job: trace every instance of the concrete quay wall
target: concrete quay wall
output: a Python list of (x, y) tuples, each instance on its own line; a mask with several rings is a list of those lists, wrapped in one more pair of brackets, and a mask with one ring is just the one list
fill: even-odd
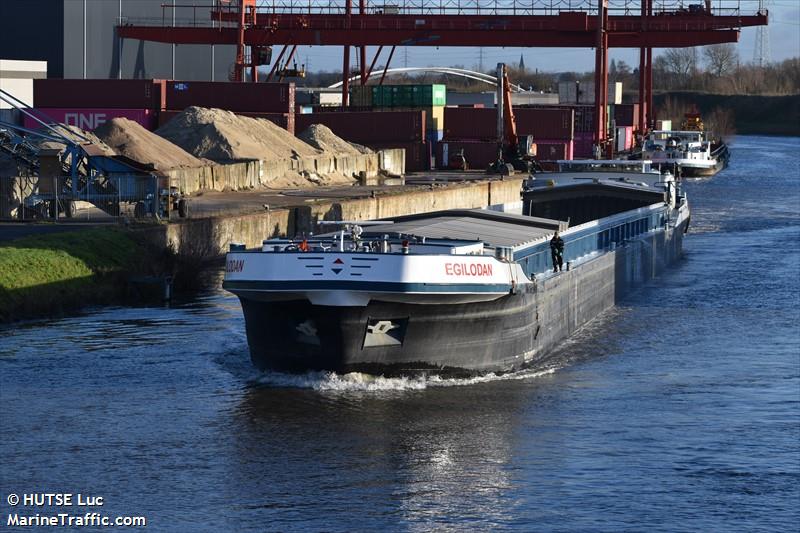
[(320, 233), (319, 221), (350, 220), (366, 220), (441, 210), (461, 208), (482, 208), (491, 205), (519, 202), (522, 182), (521, 178), (507, 178), (503, 180), (460, 183), (432, 188), (416, 188), (389, 193), (377, 193), (373, 197), (335, 200), (319, 199), (309, 205), (274, 209), (260, 213), (221, 216), (184, 220), (145, 229), (149, 242), (161, 248), (170, 248), (181, 255), (209, 257), (224, 255), (231, 242), (243, 243), (249, 248), (259, 247), (265, 238)]
[(377, 153), (350, 155), (324, 155), (267, 161), (261, 160), (245, 161), (221, 165), (210, 165), (197, 168), (175, 169), (162, 172), (170, 178), (171, 185), (178, 188), (184, 194), (191, 194), (201, 191), (236, 191), (252, 189), (270, 184), (288, 173), (330, 174), (335, 173), (347, 176), (356, 176), (365, 171), (367, 178), (377, 176), (380, 170), (390, 174), (401, 175), (405, 172), (405, 149), (387, 149)]
[(676, 229), (662, 230), (635, 240), (559, 274), (537, 282), (537, 329), (534, 333), (534, 359), (541, 358), (586, 324), (620, 301), (630, 290), (647, 282), (662, 273), (681, 256), (685, 224)]

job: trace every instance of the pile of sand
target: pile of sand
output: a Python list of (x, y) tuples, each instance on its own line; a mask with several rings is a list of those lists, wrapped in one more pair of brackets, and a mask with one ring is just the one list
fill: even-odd
[(298, 136), (298, 137), (310, 145), (318, 149), (328, 153), (354, 155), (373, 153), (369, 148), (349, 142), (339, 137), (325, 125), (319, 124), (313, 124)]
[[(74, 126), (62, 124), (57, 124), (54, 129), (61, 131), (62, 135), (70, 139), (75, 143), (82, 144), (88, 141), (98, 147), (107, 155), (111, 156), (116, 155), (116, 152), (94, 133), (86, 131)], [(38, 143), (38, 147), (48, 149), (63, 149), (65, 144), (54, 141), (49, 141), (43, 140)], [(46, 134), (50, 134), (50, 131), (42, 131)]]
[(204, 162), (162, 137), (148, 130), (138, 123), (126, 118), (114, 118), (95, 129), (95, 134), (119, 154), (140, 162), (153, 164), (156, 169), (163, 170), (178, 168), (193, 168), (203, 166)]
[(287, 131), (268, 120), (240, 116), (225, 110), (196, 107), (189, 107), (156, 131), (158, 135), (179, 146), (195, 156), (221, 162), (251, 159), (270, 160), (319, 155), (319, 151), (300, 140)]

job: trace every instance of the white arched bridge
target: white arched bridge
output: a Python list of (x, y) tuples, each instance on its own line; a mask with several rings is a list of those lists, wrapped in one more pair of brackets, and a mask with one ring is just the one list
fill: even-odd
[[(401, 67), (388, 69), (386, 71), (380, 70), (370, 73), (368, 78), (381, 77), (385, 75), (403, 73), (430, 72), (453, 75), (486, 83), (495, 87), (497, 86), (497, 78), (491, 75), (475, 71), (465, 69), (446, 67)], [(527, 92), (524, 88), (514, 84), (510, 84), (513, 92)], [(340, 81), (328, 87), (331, 88), (340, 88), (344, 83)], [(349, 78), (349, 81), (353, 82), (360, 79), (360, 74)]]

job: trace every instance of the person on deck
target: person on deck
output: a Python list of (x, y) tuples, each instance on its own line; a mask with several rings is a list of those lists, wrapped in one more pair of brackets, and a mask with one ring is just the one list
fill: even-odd
[(558, 272), (562, 270), (563, 264), (563, 258), (564, 242), (557, 230), (550, 242), (551, 255), (553, 264), (553, 271)]

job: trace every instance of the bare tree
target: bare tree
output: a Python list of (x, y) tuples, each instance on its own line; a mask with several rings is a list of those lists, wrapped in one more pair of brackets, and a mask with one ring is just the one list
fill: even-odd
[(665, 65), (667, 70), (678, 76), (687, 77), (693, 76), (697, 71), (697, 53), (696, 48), (690, 47), (684, 48), (675, 48), (667, 49), (663, 56), (665, 60)]
[(729, 43), (725, 44), (718, 44), (705, 47), (703, 53), (709, 70), (715, 77), (720, 77), (727, 74), (733, 69), (738, 62), (738, 54), (733, 44)]

